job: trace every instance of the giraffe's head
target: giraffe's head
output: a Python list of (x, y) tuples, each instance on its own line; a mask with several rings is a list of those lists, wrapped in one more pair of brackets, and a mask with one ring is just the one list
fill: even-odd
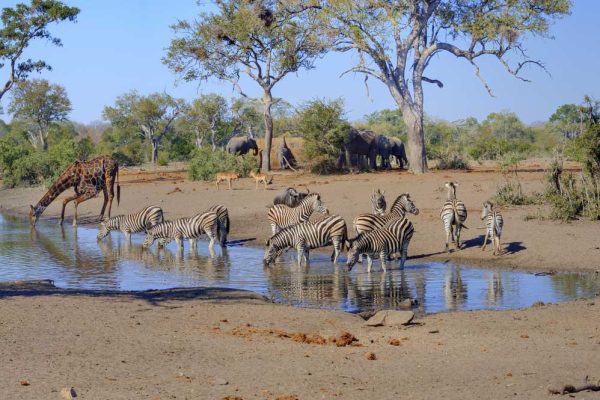
[(45, 208), (39, 205), (34, 206), (30, 205), (29, 219), (32, 226), (35, 226), (40, 216), (43, 212)]

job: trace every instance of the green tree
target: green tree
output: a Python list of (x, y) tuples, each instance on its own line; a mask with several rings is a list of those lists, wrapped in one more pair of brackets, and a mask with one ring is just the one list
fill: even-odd
[(227, 0), (216, 2), (216, 12), (211, 14), (204, 13), (194, 22), (182, 21), (173, 26), (176, 37), (172, 41), (167, 55), (163, 60), (175, 73), (181, 74), (186, 81), (201, 80), (212, 78), (231, 82), (238, 91), (243, 94), (239, 83), (240, 75), (244, 74), (259, 85), (262, 91), (263, 115), (265, 131), (265, 148), (262, 169), (266, 171), (270, 170), (270, 155), (273, 132), (273, 120), (271, 110), (273, 103), (272, 91), (274, 86), (287, 75), (303, 69), (313, 68), (315, 59), (325, 53), (326, 47), (319, 22), (316, 17), (317, 10), (301, 1), (249, 0)]
[(402, 114), (398, 109), (385, 109), (377, 111), (365, 116), (366, 124), (367, 128), (377, 133), (392, 137), (399, 137), (405, 140), (406, 138), (406, 126), (403, 119)]
[(15, 83), (26, 79), (31, 72), (39, 72), (45, 69), (52, 69), (47, 63), (41, 60), (23, 60), (23, 53), (33, 40), (40, 39), (46, 40), (54, 45), (61, 46), (61, 40), (51, 35), (48, 26), (53, 23), (67, 20), (74, 21), (80, 10), (74, 7), (69, 7), (58, 1), (52, 0), (32, 0), (30, 4), (18, 3), (14, 8), (4, 7), (0, 18), (2, 22), (0, 30), (0, 69), (3, 73), (4, 68), (8, 68), (8, 76), (3, 86), (0, 86), (0, 99), (10, 90)]
[[(525, 80), (520, 74), (525, 65), (543, 66), (540, 62), (527, 57), (524, 47), (524, 42), (528, 35), (548, 36), (550, 23), (555, 19), (569, 13), (571, 5), (570, 0), (526, 0), (520, 1), (498, 0), (416, 0), (398, 1), (376, 0), (323, 0), (324, 15), (337, 36), (337, 51), (357, 51), (359, 62), (348, 72), (357, 72), (376, 78), (385, 84), (400, 110), (407, 126), (408, 156), (411, 170), (415, 172), (426, 172), (427, 168), (423, 123), (423, 83), (432, 83), (441, 88), (444, 83), (424, 74), (436, 55), (447, 53), (466, 60), (472, 64), (477, 75), (481, 78), (477, 61), (484, 56), (494, 57), (513, 75)], [(510, 61), (518, 60), (511, 66)], [(489, 86), (482, 80), (487, 90)]]
[(549, 121), (565, 138), (572, 139), (580, 135), (585, 128), (584, 120), (585, 118), (580, 106), (573, 104), (563, 104), (550, 116)]
[(344, 141), (347, 137), (351, 126), (344, 118), (344, 105), (341, 99), (330, 101), (316, 99), (305, 104), (297, 113), (295, 117), (297, 130), (304, 139), (303, 156), (312, 172), (326, 174), (337, 170), (337, 162), (342, 152)]
[(12, 114), (14, 119), (21, 121), (25, 124), (31, 144), (39, 150), (48, 151), (48, 134), (51, 127), (59, 121), (65, 121), (71, 109), (71, 103), (63, 86), (51, 84), (46, 80), (35, 80), (23, 81), (18, 82), (14, 88), (8, 110)]
[(140, 96), (137, 92), (132, 91), (117, 98), (114, 107), (105, 107), (102, 116), (112, 124), (120, 128), (133, 127), (141, 137), (151, 145), (151, 163), (156, 164), (158, 156), (158, 148), (164, 136), (173, 129), (173, 123), (186, 106), (183, 100), (174, 98), (167, 94), (156, 93), (145, 96)]
[(184, 113), (183, 118), (185, 127), (194, 133), (196, 147), (200, 148), (208, 138), (214, 151), (219, 143), (222, 143), (224, 136), (223, 132), (230, 119), (228, 103), (224, 97), (216, 94), (206, 94), (194, 100), (189, 108)]

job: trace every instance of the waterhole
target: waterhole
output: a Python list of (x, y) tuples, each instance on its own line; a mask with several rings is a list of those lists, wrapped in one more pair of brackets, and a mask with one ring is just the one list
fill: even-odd
[(527, 307), (536, 302), (553, 303), (597, 295), (600, 290), (600, 280), (596, 274), (564, 273), (549, 275), (515, 271), (504, 271), (444, 263), (421, 263), (416, 260), (409, 261), (404, 270), (394, 269), (384, 273), (379, 270), (379, 261), (375, 262), (374, 271), (368, 274), (365, 266), (356, 265), (350, 273), (343, 264), (333, 265), (328, 255), (320, 253), (311, 253), (310, 266), (299, 267), (295, 262), (295, 251), (291, 251), (273, 267), (264, 268), (262, 262), (263, 248), (235, 244), (225, 249), (215, 246), (214, 255), (209, 254), (207, 242), (199, 242), (197, 252), (191, 251), (187, 243), (182, 254), (177, 251), (173, 242), (163, 250), (141, 248), (143, 234), (134, 235), (130, 244), (116, 231), (99, 243), (96, 239), (97, 230), (92, 227), (63, 227), (48, 221), (40, 221), (34, 230), (26, 220), (0, 215), (0, 281), (51, 279), (57, 287), (98, 290), (139, 290), (205, 286), (244, 289), (257, 292), (277, 302), (302, 307), (335, 309), (353, 312), (377, 309), (406, 307), (409, 298), (418, 314), (458, 310), (507, 309)]

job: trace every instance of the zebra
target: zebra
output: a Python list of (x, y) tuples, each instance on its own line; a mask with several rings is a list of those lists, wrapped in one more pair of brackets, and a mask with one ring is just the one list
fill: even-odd
[(407, 256), (408, 246), (414, 232), (414, 228), (412, 222), (406, 218), (397, 219), (388, 226), (358, 235), (355, 239), (349, 240), (350, 246), (347, 257), (347, 262), (348, 270), (351, 270), (358, 260), (359, 254), (367, 254), (368, 272), (371, 271), (373, 257), (378, 254), (380, 259), (383, 271), (386, 271), (386, 262), (390, 254), (397, 253), (401, 253), (400, 269), (403, 269)]
[(204, 212), (190, 218), (186, 217), (171, 221), (166, 221), (150, 228), (147, 232), (143, 242), (143, 247), (150, 247), (156, 239), (159, 239), (159, 245), (165, 245), (172, 240), (176, 241), (178, 247), (183, 250), (183, 240), (188, 239), (192, 248), (196, 248), (197, 244), (197, 238), (203, 234), (206, 234), (210, 240), (209, 245), (209, 250), (213, 250), (215, 239), (217, 236), (219, 227), (217, 214), (213, 212)]
[(383, 215), (367, 214), (362, 214), (355, 218), (353, 222), (354, 228), (357, 234), (366, 233), (382, 227), (391, 220), (396, 219), (402, 219), (407, 212), (417, 215), (419, 214), (419, 209), (415, 206), (408, 193), (406, 193), (398, 196), (392, 205), (388, 214)]
[(305, 263), (308, 263), (309, 250), (326, 246), (332, 242), (334, 250), (330, 259), (335, 263), (337, 263), (339, 255), (347, 239), (347, 227), (343, 218), (337, 215), (331, 215), (317, 222), (305, 222), (297, 224), (284, 228), (271, 237), (266, 243), (266, 247), (263, 263), (266, 265), (272, 264), (283, 252), (292, 247), (297, 250), (298, 264), (301, 265), (303, 258)]
[(385, 191), (381, 191), (378, 188), (377, 191), (373, 190), (370, 199), (373, 211), (373, 214), (378, 215), (384, 215), (386, 210), (387, 205), (384, 194), (385, 194)]
[(228, 210), (225, 206), (221, 205), (214, 205), (210, 207), (204, 212), (214, 212), (217, 214), (219, 227), (217, 237), (222, 248), (226, 246), (227, 239), (230, 229), (230, 221), (229, 217)]
[(495, 210), (493, 203), (487, 201), (483, 203), (481, 219), (485, 221), (486, 227), (486, 232), (482, 249), (484, 251), (487, 243), (488, 237), (490, 238), (493, 246), (493, 255), (501, 255), (500, 243), (503, 227), (503, 218), (500, 212)]
[(268, 220), (271, 226), (273, 235), (282, 228), (299, 223), (308, 221), (313, 212), (316, 211), (324, 214), (328, 214), (328, 209), (324, 206), (318, 193), (310, 193), (302, 200), (298, 206), (293, 208), (282, 204), (271, 206), (268, 211)]
[(460, 250), (460, 234), (462, 228), (468, 229), (464, 224), (467, 218), (467, 210), (463, 202), (456, 199), (456, 187), (459, 185), (453, 182), (448, 182), (444, 184), (448, 191), (447, 196), (447, 200), (444, 204), (440, 212), (440, 217), (443, 223), (446, 234), (446, 244), (445, 246), (446, 252), (449, 252), (449, 243), (451, 239), (455, 244), (455, 248)]
[(157, 206), (148, 206), (139, 211), (139, 212), (127, 215), (121, 215), (105, 219), (101, 222), (98, 234), (96, 239), (101, 240), (107, 236), (111, 230), (120, 230), (125, 234), (127, 240), (131, 240), (131, 233), (143, 232), (155, 225), (164, 221), (163, 210)]

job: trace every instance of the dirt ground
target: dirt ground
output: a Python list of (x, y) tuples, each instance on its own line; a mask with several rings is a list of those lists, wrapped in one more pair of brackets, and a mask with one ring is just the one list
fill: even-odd
[[(600, 303), (595, 299), (502, 312), (457, 312), (425, 316), (402, 328), (366, 327), (361, 317), (341, 312), (301, 309), (269, 303), (249, 292), (207, 289), (128, 294), (59, 291), (42, 285), (37, 287), (0, 285), (0, 399), (60, 399), (60, 389), (73, 386), (81, 399), (365, 399), (488, 399), (516, 398), (539, 399), (568, 397), (549, 394), (548, 388), (600, 379)], [(505, 268), (566, 271), (595, 271), (600, 269), (600, 223), (580, 220), (569, 224), (535, 219), (526, 221), (526, 216), (545, 212), (533, 206), (502, 208), (506, 226), (502, 242), (506, 253), (499, 258), (479, 249), (483, 233), (479, 215), (481, 202), (493, 196), (500, 176), (484, 166), (471, 172), (443, 171), (420, 176), (398, 171), (340, 176), (316, 177), (311, 175), (277, 174), (268, 190), (256, 190), (250, 178), (234, 183), (234, 191), (216, 190), (212, 184), (186, 181), (184, 171), (123, 171), (121, 178), (122, 203), (113, 209), (113, 214), (131, 212), (147, 204), (162, 205), (168, 219), (191, 214), (218, 202), (230, 208), (233, 240), (255, 238), (259, 246), (269, 234), (265, 206), (286, 186), (304, 186), (320, 193), (331, 212), (341, 214), (350, 225), (354, 216), (369, 211), (369, 194), (373, 188), (385, 189), (389, 205), (399, 193), (409, 192), (422, 212), (412, 218), (416, 231), (409, 249), (409, 264), (435, 260), (449, 260)], [(463, 236), (467, 249), (447, 254), (443, 252), (445, 236), (438, 214), (445, 197), (442, 184), (449, 179), (459, 183), (458, 196), (467, 204), (469, 216)], [(0, 190), (0, 211), (22, 214), (44, 194), (42, 189)], [(535, 162), (520, 174), (525, 192), (542, 191), (543, 173)], [(81, 205), (80, 218), (95, 215), (101, 207), (100, 198)], [(359, 340), (340, 348), (328, 339), (346, 332)], [(58, 200), (41, 217), (55, 221), (61, 209)], [(600, 399), (600, 393), (581, 392), (573, 396), (577, 399)], [(73, 210), (70, 206), (67, 212), (68, 223)]]

